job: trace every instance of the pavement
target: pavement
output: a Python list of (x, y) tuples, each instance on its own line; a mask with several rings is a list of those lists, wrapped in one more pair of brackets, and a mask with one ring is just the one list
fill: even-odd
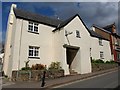
[[(58, 78), (53, 79), (49, 79), (45, 80), (45, 86), (42, 88), (50, 88), (60, 85), (72, 82), (79, 80), (85, 79), (95, 76), (102, 74), (108, 73), (113, 71), (117, 71), (118, 70), (117, 66), (116, 68), (109, 69), (107, 70), (103, 70), (99, 71), (86, 74), (72, 75), (70, 75)], [(41, 81), (37, 82), (39, 81), (33, 81), (21, 82), (17, 82), (3, 81), (2, 87), (5, 88), (41, 88)]]

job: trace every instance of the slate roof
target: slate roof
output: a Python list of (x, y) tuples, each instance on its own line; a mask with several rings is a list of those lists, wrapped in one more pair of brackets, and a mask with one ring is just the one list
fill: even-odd
[(105, 29), (98, 26), (94, 24), (93, 23), (93, 27), (95, 27), (105, 32), (110, 33), (112, 32), (106, 30)]
[(25, 20), (30, 20), (44, 24), (54, 27), (57, 27), (61, 22), (62, 24), (62, 21), (57, 19), (53, 19), (46, 16), (41, 15), (30, 12), (26, 11), (16, 8), (14, 8), (14, 12), (16, 17), (18, 18), (27, 19)]
[(58, 27), (54, 30), (53, 31), (53, 32), (65, 26), (66, 25), (77, 16), (79, 15), (77, 14), (73, 16), (64, 21), (58, 25)]
[(112, 24), (108, 25), (104, 27), (100, 27), (96, 25), (93, 25), (93, 27), (95, 27), (99, 29), (112, 35), (118, 38), (120, 38), (120, 35), (116, 33), (112, 33), (112, 30), (111, 32), (112, 28), (111, 30), (112, 26), (116, 24), (114, 23)]
[(106, 39), (92, 30), (89, 30), (91, 36), (94, 37), (100, 38), (105, 40), (109, 40), (107, 39)]
[(49, 18), (49, 17), (37, 14), (26, 11), (16, 8), (14, 8), (14, 12), (16, 17), (19, 18), (26, 19), (24, 20), (29, 20), (41, 23), (42, 24), (48, 25), (56, 28), (57, 29), (53, 30), (53, 32), (65, 26), (66, 25), (77, 16), (79, 17), (79, 18), (82, 22), (85, 27), (88, 31), (92, 37), (97, 37), (98, 38), (105, 39), (100, 35), (98, 34), (93, 31), (89, 30), (79, 15), (77, 14), (64, 21), (63, 21), (56, 19)]
[(114, 24), (115, 26), (115, 23), (108, 25), (104, 27), (101, 27), (104, 29), (112, 33), (112, 28)]

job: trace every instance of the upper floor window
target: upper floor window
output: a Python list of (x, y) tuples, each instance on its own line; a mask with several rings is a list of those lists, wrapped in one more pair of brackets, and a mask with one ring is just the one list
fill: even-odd
[(103, 39), (99, 39), (99, 45), (103, 46), (101, 45), (103, 45), (102, 40)]
[(80, 38), (80, 33), (77, 29), (76, 31), (76, 37), (79, 38)]
[(35, 23), (30, 21), (28, 27), (28, 31), (36, 33), (38, 33), (38, 23)]
[(33, 46), (29, 46), (29, 57), (39, 57), (39, 47)]
[(101, 50), (100, 53), (100, 59), (104, 59), (104, 54)]

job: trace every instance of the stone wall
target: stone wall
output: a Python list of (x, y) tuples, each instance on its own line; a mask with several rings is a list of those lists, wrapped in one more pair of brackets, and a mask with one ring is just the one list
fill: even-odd
[[(43, 70), (30, 70), (28, 71), (22, 70), (20, 71), (13, 71), (12, 74), (12, 81), (40, 81), (43, 75)], [(63, 77), (64, 75), (64, 70), (60, 69), (62, 70), (47, 70), (46, 73), (46, 79), (49, 79)]]
[(113, 64), (101, 63), (92, 63), (92, 72), (96, 72), (97, 71), (109, 69), (113, 68), (118, 67), (118, 64)]

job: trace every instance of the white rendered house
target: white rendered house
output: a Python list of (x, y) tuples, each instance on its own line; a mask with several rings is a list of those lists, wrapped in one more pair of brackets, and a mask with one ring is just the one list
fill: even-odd
[[(3, 69), (4, 73), (10, 77), (11, 77), (13, 69), (14, 70), (19, 70), (26, 65), (24, 65), (25, 63), (23, 62), (30, 60), (29, 65), (32, 66), (33, 64), (40, 63), (48, 66), (52, 63), (50, 62), (58, 61), (60, 62), (62, 67), (65, 71), (65, 75), (70, 74), (70, 70), (73, 70), (79, 74), (90, 73), (91, 71), (91, 62), (90, 57), (97, 59), (110, 60), (111, 58), (111, 52), (109, 44), (109, 41), (104, 39), (104, 38), (99, 35), (97, 35), (94, 31), (90, 31), (86, 26), (78, 14), (74, 16), (69, 18), (68, 20), (64, 21), (52, 19), (45, 16), (43, 16), (29, 12), (24, 11), (16, 8), (16, 5), (12, 4), (11, 8), (8, 21), (6, 38), (5, 51), (4, 61), (3, 65)], [(98, 45), (101, 43), (103, 45)]]

